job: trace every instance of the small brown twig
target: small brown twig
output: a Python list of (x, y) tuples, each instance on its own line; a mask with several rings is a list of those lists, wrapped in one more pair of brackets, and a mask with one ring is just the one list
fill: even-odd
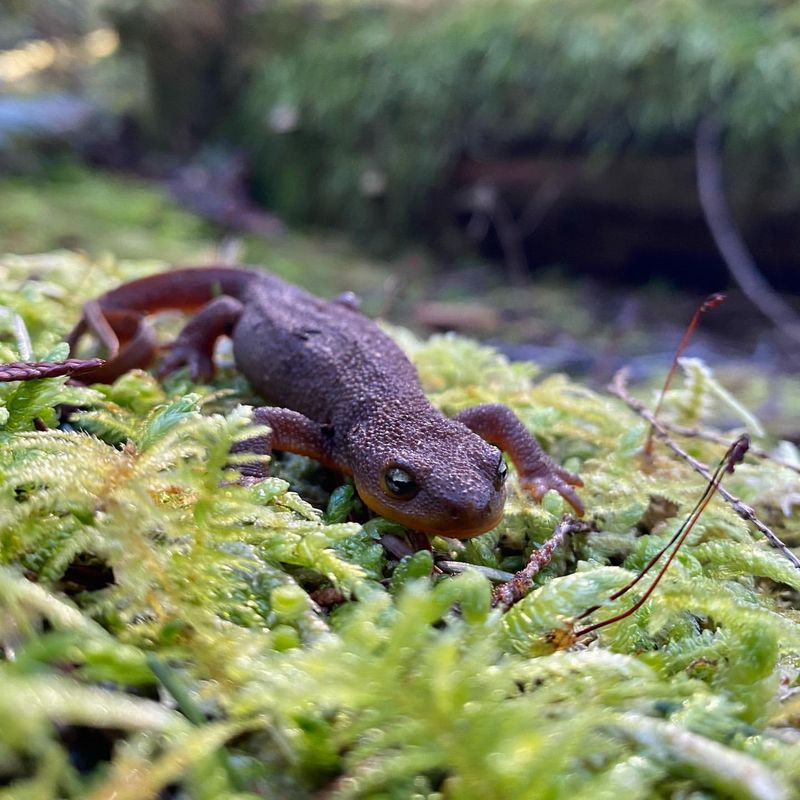
[[(661, 420), (660, 421), (663, 427), (668, 431), (674, 434), (689, 438), (696, 438), (715, 443), (724, 445), (728, 445), (730, 441), (728, 437), (711, 431), (706, 431), (701, 429), (682, 426)], [(800, 465), (795, 464), (780, 458), (774, 456), (767, 451), (751, 445), (749, 450), (749, 454), (760, 459), (769, 460), (780, 466), (800, 473)]]
[[(685, 461), (697, 472), (707, 480), (713, 480), (708, 468), (689, 454), (672, 439), (664, 426), (642, 402), (632, 397), (627, 390), (627, 369), (623, 368), (617, 372), (609, 386), (609, 391), (621, 399), (636, 413), (652, 425), (655, 436), (661, 440), (677, 455)], [(800, 570), (800, 560), (771, 529), (756, 516), (754, 510), (740, 501), (723, 486), (719, 486), (718, 492), (732, 507), (740, 517), (753, 524), (765, 537), (771, 546), (780, 551), (795, 568)]]
[(16, 362), (0, 364), (0, 382), (24, 381), (79, 374), (93, 370), (103, 365), (105, 361), (99, 358), (85, 359), (74, 358), (58, 362)]
[(533, 587), (533, 579), (551, 559), (554, 552), (563, 542), (567, 535), (578, 533), (585, 533), (593, 530), (592, 524), (575, 518), (569, 515), (565, 515), (556, 527), (552, 536), (537, 549), (532, 552), (527, 565), (521, 570), (516, 573), (512, 579), (496, 587), (492, 594), (492, 603), (493, 607), (502, 606), (508, 609), (526, 596)]

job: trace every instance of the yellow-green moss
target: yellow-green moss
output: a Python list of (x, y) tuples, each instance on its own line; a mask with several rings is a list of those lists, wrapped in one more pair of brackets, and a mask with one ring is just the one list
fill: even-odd
[[(0, 797), (151, 797), (175, 782), (191, 797), (482, 798), (666, 797), (694, 793), (708, 797), (789, 798), (800, 792), (800, 754), (795, 695), (800, 656), (799, 575), (719, 499), (712, 502), (659, 590), (636, 614), (567, 652), (553, 653), (547, 634), (627, 580), (669, 536), (702, 491), (703, 480), (667, 453), (658, 451), (653, 472), (641, 473), (638, 455), (646, 427), (620, 403), (558, 376), (534, 384), (535, 366), (510, 364), (492, 350), (449, 335), (422, 344), (399, 330), (433, 400), (449, 411), (483, 400), (508, 402), (556, 456), (584, 476), (583, 497), (600, 530), (571, 540), (539, 578), (537, 590), (505, 616), (489, 608), (487, 580), (475, 572), (429, 580), (425, 558), (405, 562), (386, 589), (394, 566), (376, 540), (390, 525), (368, 518), (349, 490), (337, 492), (325, 517), (291, 490), (279, 474), (252, 489), (226, 483), (230, 445), (252, 432), (246, 404), (254, 400), (234, 371), (224, 368), (211, 386), (194, 386), (180, 374), (161, 386), (144, 373), (130, 373), (110, 387), (73, 388), (63, 379), (0, 386), (0, 679), (0, 780), (13, 782)], [(58, 342), (77, 316), (79, 303), (108, 286), (159, 267), (153, 263), (101, 261), (60, 253), (0, 259), (0, 303), (24, 322), (35, 358), (60, 354)], [(512, 479), (506, 516), (499, 529), (469, 543), (441, 542), (452, 558), (508, 570), (522, 564), (529, 551), (549, 535), (564, 510), (560, 497), (548, 496), (540, 507), (519, 494)], [(769, 463), (747, 464), (729, 479), (730, 487), (773, 518), (791, 544), (800, 541), (798, 514), (786, 515), (800, 491), (799, 474)], [(87, 761), (86, 728), (115, 730), (111, 763)], [(0, 322), (0, 359), (18, 359), (21, 329), (9, 312)], [(346, 598), (332, 613), (321, 610), (310, 593), (333, 586)], [(36, 431), (34, 416), (55, 424), (58, 405), (81, 406), (60, 429)], [(645, 515), (653, 497), (668, 498), (678, 505), (677, 516)], [(306, 469), (301, 484), (326, 496), (331, 478)], [(695, 441), (694, 454), (713, 463), (723, 448)], [(67, 735), (65, 725), (83, 726), (84, 738)]]

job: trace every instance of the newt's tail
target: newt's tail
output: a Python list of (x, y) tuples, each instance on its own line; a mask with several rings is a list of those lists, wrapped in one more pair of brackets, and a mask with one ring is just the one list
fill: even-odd
[(239, 268), (209, 266), (183, 268), (142, 278), (122, 285), (85, 304), (79, 321), (67, 337), (71, 353), (75, 354), (77, 343), (84, 334), (92, 333), (105, 348), (108, 360), (96, 370), (87, 370), (81, 379), (91, 382), (110, 382), (131, 369), (147, 367), (154, 358), (157, 347), (155, 333), (145, 320), (145, 315), (165, 310), (194, 311), (221, 294), (239, 298), (244, 296), (247, 287), (261, 272)]
[(122, 285), (85, 304), (81, 318), (67, 338), (72, 351), (81, 336), (88, 332), (94, 333), (111, 352), (113, 337), (109, 336), (108, 326), (103, 325), (101, 318), (111, 319), (117, 311), (129, 316), (132, 311), (139, 316), (165, 310), (194, 311), (218, 295), (228, 295), (239, 298), (243, 295), (248, 285), (262, 273), (247, 269), (217, 266), (182, 268), (141, 278)]
[(155, 331), (146, 323), (145, 315), (163, 310), (193, 311), (220, 295), (243, 298), (250, 282), (264, 274), (254, 270), (216, 266), (183, 268), (150, 276), (124, 284), (85, 304), (79, 321), (66, 338), (73, 356), (80, 338), (87, 333), (93, 333), (106, 349), (107, 358), (69, 358), (61, 362), (16, 362), (0, 365), (0, 382), (25, 381), (66, 375), (77, 376), (85, 383), (109, 383), (129, 370), (148, 366), (155, 356), (157, 345)]

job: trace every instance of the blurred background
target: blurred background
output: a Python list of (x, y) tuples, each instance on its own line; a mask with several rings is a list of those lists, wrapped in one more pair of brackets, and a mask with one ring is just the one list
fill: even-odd
[(630, 364), (636, 378), (658, 382), (693, 310), (710, 291), (727, 290), (727, 304), (708, 315), (690, 351), (713, 366), (729, 388), (784, 437), (800, 439), (800, 361), (800, 5), (790, 0), (411, 0), (284, 2), (279, 0), (5, 0), (0, 7), (0, 250), (22, 254), (65, 248), (121, 258), (258, 263), (325, 296), (352, 289), (363, 297), (366, 311), (424, 332), (454, 330), (493, 343), (512, 358), (531, 358), (548, 370), (565, 370), (601, 387), (620, 365)]

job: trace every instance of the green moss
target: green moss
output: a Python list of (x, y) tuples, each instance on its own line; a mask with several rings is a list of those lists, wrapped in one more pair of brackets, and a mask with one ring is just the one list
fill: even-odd
[[(638, 456), (646, 428), (618, 402), (558, 376), (533, 384), (534, 366), (511, 364), (490, 349), (451, 336), (424, 343), (395, 331), (418, 365), (432, 400), (450, 411), (481, 400), (508, 402), (555, 455), (578, 469), (586, 482), (582, 494), (599, 530), (568, 541), (528, 597), (505, 616), (489, 607), (489, 582), (477, 572), (430, 579), (428, 553), (395, 563), (376, 540), (398, 526), (368, 518), (349, 487), (335, 491), (324, 516), (276, 476), (252, 488), (227, 484), (230, 445), (253, 434), (242, 380), (223, 368), (210, 386), (195, 386), (182, 376), (160, 385), (143, 373), (130, 373), (110, 387), (76, 388), (64, 380), (0, 385), (0, 596), (0, 774), (7, 796), (151, 798), (175, 782), (190, 797), (483, 798), (712, 796), (787, 800), (800, 792), (800, 755), (795, 701), (800, 650), (799, 575), (719, 499), (711, 503), (661, 586), (637, 613), (567, 651), (553, 652), (552, 633), (626, 581), (660, 547), (700, 494), (704, 484), (686, 465), (659, 449), (651, 472), (641, 472)], [(34, 358), (52, 351), (86, 299), (107, 286), (158, 268), (149, 262), (99, 262), (60, 253), (0, 259), (1, 302), (19, 314), (30, 335)], [(506, 517), (498, 529), (470, 543), (439, 542), (453, 559), (496, 567), (519, 563), (552, 532), (564, 509), (560, 498), (548, 495), (541, 506), (520, 494), (512, 477)], [(800, 538), (800, 522), (790, 500), (800, 492), (798, 473), (765, 462), (748, 464), (725, 480), (760, 511), (770, 509), (786, 538)], [(64, 725), (115, 731), (111, 762), (86, 763), (89, 736), (66, 736)], [(34, 416), (54, 421), (60, 404), (81, 407), (61, 429), (37, 431)], [(343, 599), (334, 612), (320, 608), (318, 590), (331, 588)], [(4, 361), (18, 356), (10, 322), (0, 343)], [(692, 386), (691, 400), (707, 413), (708, 380)], [(723, 448), (698, 440), (697, 457), (713, 463)], [(325, 496), (331, 479), (307, 472), (303, 480)], [(676, 503), (676, 516), (653, 513), (653, 496)], [(685, 398), (675, 394), (666, 412), (685, 412)], [(593, 618), (610, 617), (618, 608), (604, 603)], [(787, 514), (775, 510), (776, 493), (785, 500)]]

